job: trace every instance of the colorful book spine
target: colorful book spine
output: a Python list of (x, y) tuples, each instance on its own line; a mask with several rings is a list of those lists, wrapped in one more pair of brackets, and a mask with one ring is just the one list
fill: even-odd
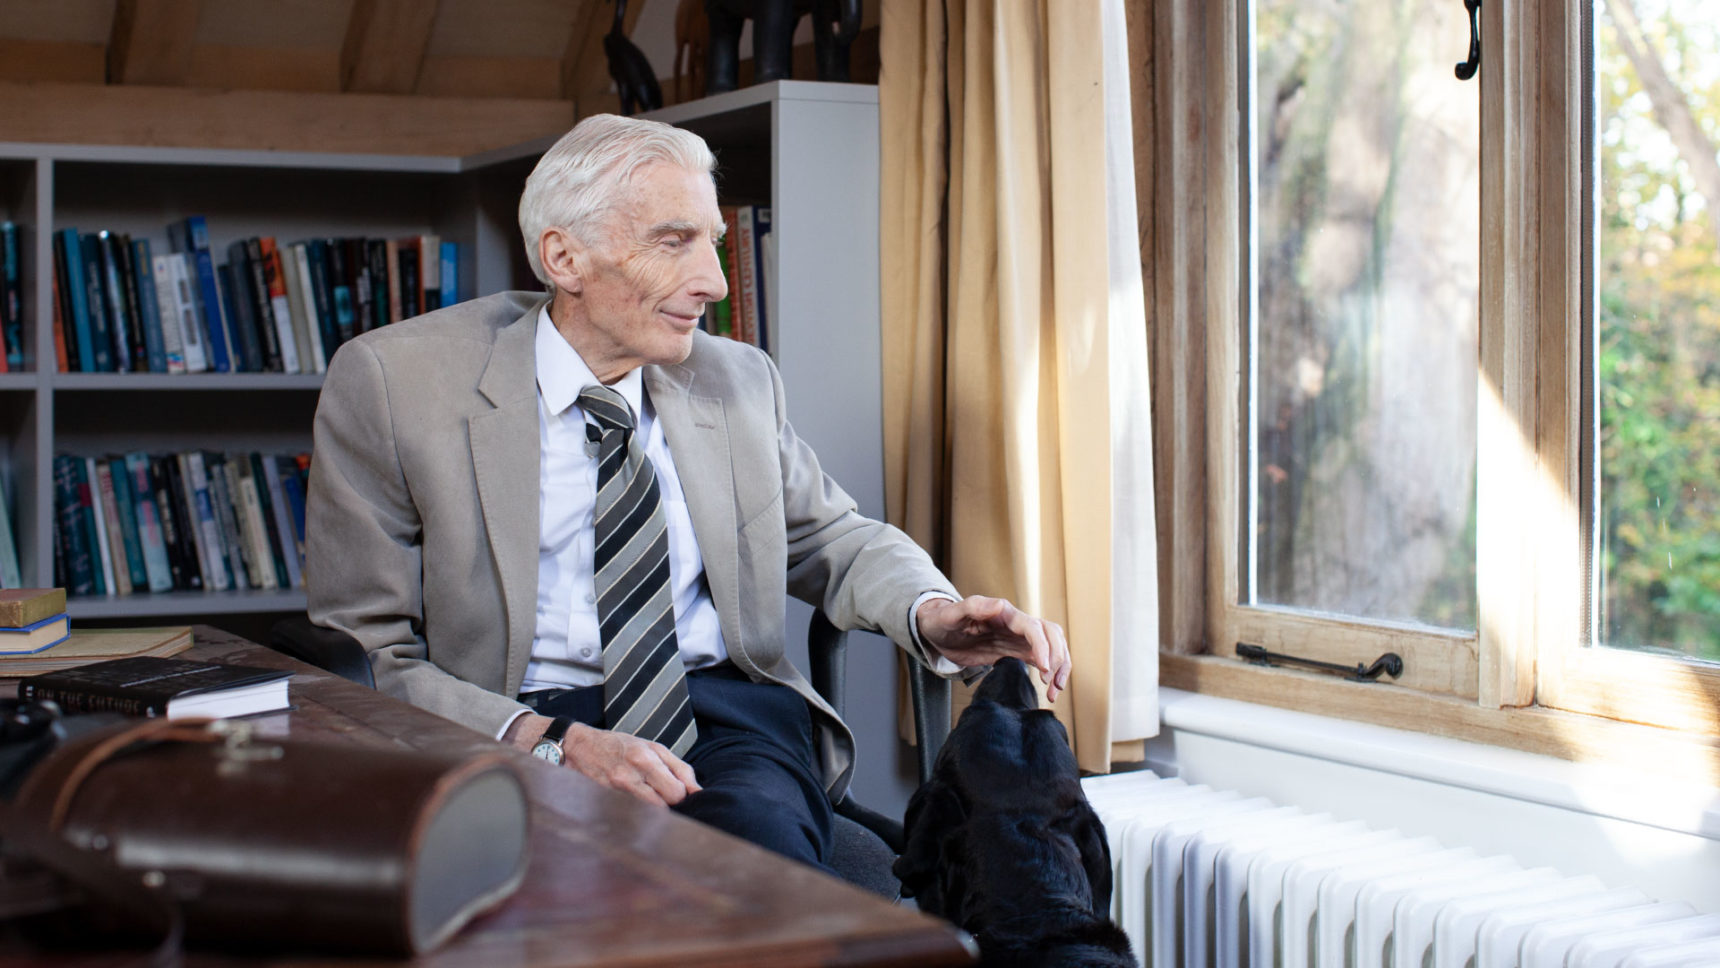
[(459, 270), (458, 243), (445, 240), (440, 243), (440, 284), (441, 290), (440, 303), (443, 307), (454, 305), (459, 300), (458, 274)]
[(136, 521), (146, 570), (147, 586), (152, 592), (171, 591), (175, 586), (158, 508), (153, 494), (147, 454), (137, 452), (125, 454), (122, 461), (129, 478), (129, 488), (134, 504)]
[(233, 372), (232, 342), (227, 318), (223, 310), (215, 264), (211, 253), (207, 226), (203, 216), (192, 216), (170, 226), (169, 234), (176, 250), (190, 256), (196, 284), (194, 290), (203, 320), (210, 369), (220, 372)]

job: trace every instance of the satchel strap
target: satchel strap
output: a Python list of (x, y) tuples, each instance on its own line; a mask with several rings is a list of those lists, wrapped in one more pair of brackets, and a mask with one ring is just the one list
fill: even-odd
[(111, 758), (139, 743), (178, 742), (218, 742), (227, 740), (227, 736), (213, 725), (219, 721), (204, 719), (189, 719), (174, 721), (163, 719), (148, 719), (105, 738), (83, 753), (70, 769), (56, 796), (49, 812), (48, 829), (56, 834), (60, 831), (72, 802), (85, 780), (98, 768)]

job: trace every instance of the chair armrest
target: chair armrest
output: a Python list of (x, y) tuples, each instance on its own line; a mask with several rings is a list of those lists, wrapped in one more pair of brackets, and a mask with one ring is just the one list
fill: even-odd
[(917, 662), (910, 662), (910, 684), (917, 739), (916, 749), (920, 783), (930, 781), (937, 756), (948, 737), (951, 727), (951, 683)]
[(846, 796), (834, 808), (836, 813), (866, 828), (876, 835), (896, 854), (901, 854), (905, 845), (905, 836), (903, 823), (857, 803), (852, 796)]
[(304, 615), (294, 615), (276, 622), (272, 627), (269, 645), (276, 650), (363, 686), (375, 688), (374, 676), (366, 654), (361, 644), (345, 632), (315, 625)]

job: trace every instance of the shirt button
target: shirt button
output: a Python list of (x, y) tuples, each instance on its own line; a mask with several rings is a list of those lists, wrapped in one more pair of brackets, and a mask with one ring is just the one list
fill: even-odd
[(585, 601), (587, 604), (591, 604), (595, 603), (595, 596), (594, 592), (587, 592), (585, 596)]
[(588, 646), (581, 649), (580, 652), (582, 658), (589, 659), (593, 657), (594, 649)]

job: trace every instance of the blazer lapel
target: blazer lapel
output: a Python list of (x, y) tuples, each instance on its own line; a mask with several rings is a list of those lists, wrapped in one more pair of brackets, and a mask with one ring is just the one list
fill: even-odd
[(509, 694), (517, 691), (524, 676), (534, 638), (539, 524), (539, 434), (535, 372), (535, 333), (540, 306), (534, 305), (526, 314), (497, 333), (489, 362), (477, 388), (496, 409), (473, 415), (468, 424), (480, 507), (503, 590), (507, 647), (506, 688)]
[(662, 424), (684, 492), (714, 604), (717, 608), (725, 641), (732, 655), (744, 655), (741, 624), (737, 527), (734, 498), (735, 493), (724, 408), (719, 398), (691, 394), (692, 373), (684, 364), (669, 367), (647, 366), (644, 370), (645, 384), (657, 417)]

